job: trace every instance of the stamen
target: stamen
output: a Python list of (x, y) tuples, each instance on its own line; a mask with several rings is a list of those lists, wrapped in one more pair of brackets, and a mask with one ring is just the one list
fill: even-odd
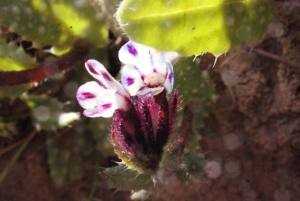
[(145, 75), (144, 82), (148, 87), (157, 87), (164, 83), (165, 81), (165, 76), (163, 74), (156, 72), (151, 72), (153, 73), (149, 73), (146, 77)]

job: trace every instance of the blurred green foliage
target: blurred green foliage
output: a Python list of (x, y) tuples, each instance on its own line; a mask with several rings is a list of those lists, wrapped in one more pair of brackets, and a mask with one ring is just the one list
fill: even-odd
[[(52, 53), (59, 55), (70, 50), (75, 41), (79, 39), (92, 43), (96, 47), (103, 47), (107, 41), (108, 33), (104, 21), (103, 16), (91, 5), (89, 1), (83, 0), (34, 0), (30, 1), (24, 0), (16, 0), (6, 1), (0, 1), (0, 24), (2, 28), (0, 30), (0, 49), (0, 70), (20, 70), (35, 66), (35, 60), (24, 52), (31, 47), (22, 47), (21, 40), (31, 41), (34, 48), (42, 48), (46, 46), (52, 46)], [(17, 33), (20, 37), (10, 34), (12, 33)]]

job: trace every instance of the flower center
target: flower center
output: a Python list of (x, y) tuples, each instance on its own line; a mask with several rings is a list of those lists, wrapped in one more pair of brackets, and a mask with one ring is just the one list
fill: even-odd
[(165, 82), (165, 75), (162, 74), (158, 72), (152, 72), (145, 76), (144, 81), (145, 84), (149, 87), (157, 87), (161, 85)]

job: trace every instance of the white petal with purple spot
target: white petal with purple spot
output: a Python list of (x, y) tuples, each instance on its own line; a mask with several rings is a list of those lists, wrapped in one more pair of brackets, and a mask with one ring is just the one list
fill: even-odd
[(120, 49), (119, 54), (119, 58), (122, 63), (126, 64), (122, 72), (122, 83), (126, 91), (132, 96), (136, 95), (141, 96), (149, 95), (150, 94), (154, 95), (160, 93), (164, 87), (169, 94), (173, 88), (174, 77), (173, 68), (171, 62), (175, 62), (179, 57), (178, 53), (174, 52), (158, 52), (153, 48), (149, 47), (136, 43), (132, 42), (128, 42)]
[(102, 64), (95, 60), (88, 60), (85, 64), (86, 68), (91, 75), (95, 78), (102, 84), (104, 88), (109, 89), (113, 89), (117, 91), (121, 94), (126, 97), (128, 97), (128, 95), (119, 82), (113, 78)]
[(164, 90), (164, 87), (158, 87), (152, 88), (144, 87), (142, 88), (138, 91), (136, 95), (142, 97), (150, 96), (154, 96), (160, 93)]
[(174, 76), (173, 67), (171, 63), (169, 62), (167, 62), (168, 68), (168, 72), (167, 77), (164, 84), (163, 85), (165, 88), (168, 94), (169, 93), (172, 91), (174, 82)]
[(152, 71), (153, 70), (152, 59), (153, 58), (151, 58), (156, 51), (152, 48), (136, 43), (132, 42), (129, 42), (124, 45), (123, 45), (119, 51), (119, 58), (121, 62), (125, 64), (129, 64), (137, 67), (142, 75), (144, 75)]
[(84, 109), (92, 109), (96, 108), (97, 102), (97, 98), (98, 94), (105, 90), (104, 88), (100, 86), (97, 82), (93, 81), (89, 82), (88, 82), (81, 86), (80, 87), (77, 92), (76, 96), (79, 103)]
[(103, 117), (111, 117), (116, 109), (119, 109), (127, 105), (123, 98), (121, 97), (112, 90), (105, 90), (105, 91), (101, 93), (97, 99), (97, 107), (96, 107), (99, 114)]
[(130, 65), (126, 65), (123, 69), (122, 71), (122, 75), (121, 79), (123, 86), (128, 93), (132, 96), (138, 95), (137, 94), (138, 90), (142, 87), (145, 87), (145, 85), (139, 72), (134, 66)]
[(99, 83), (94, 81), (86, 83), (79, 87), (78, 91), (76, 96), (79, 103), (84, 109), (83, 114), (88, 117), (110, 117), (113, 115), (114, 111), (119, 109), (126, 111), (129, 107), (128, 103), (130, 95), (126, 92), (122, 85), (111, 76), (108, 72), (103, 65), (95, 60), (88, 60), (85, 65), (89, 73), (101, 83)]

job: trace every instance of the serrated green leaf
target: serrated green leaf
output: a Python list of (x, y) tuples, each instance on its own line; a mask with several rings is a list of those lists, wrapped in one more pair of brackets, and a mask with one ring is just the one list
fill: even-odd
[(148, 189), (153, 188), (154, 183), (153, 182), (151, 173), (146, 172), (139, 174), (136, 170), (128, 169), (125, 164), (119, 164), (118, 166), (110, 168), (106, 168), (104, 172), (102, 172), (102, 176), (103, 174), (107, 178), (110, 185), (115, 188), (120, 189), (131, 190), (138, 191), (144, 189)]
[(16, 70), (14, 71), (23, 70), (32, 67), (36, 64), (35, 59), (31, 58), (28, 54), (27, 55), (23, 49), (24, 48), (18, 47), (12, 43), (7, 44), (4, 40), (0, 40), (0, 70), (5, 71), (11, 71)]
[(0, 16), (0, 24), (8, 26), (11, 30), (16, 32), (24, 38), (31, 40), (38, 46), (53, 45), (58, 50), (65, 50), (71, 47), (76, 39), (81, 38), (93, 43), (96, 46), (102, 46), (107, 37), (106, 29), (101, 16), (97, 12), (89, 3), (88, 1), (82, 0), (77, 1), (67, 0), (34, 0), (30, 1), (26, 0), (11, 0), (9, 1), (0, 1), (0, 10), (2, 13)]
[(239, 47), (249, 40), (259, 40), (262, 35), (265, 31), (272, 17), (273, 7), (271, 0), (197, 0), (154, 0), (150, 1), (146, 0), (124, 0), (118, 9), (117, 14), (121, 27), (131, 40), (146, 45), (151, 46), (161, 51), (176, 51), (183, 56), (198, 55), (206, 52), (210, 52), (217, 56), (223, 54), (231, 47)]
[[(215, 98), (214, 88), (212, 84), (209, 79), (209, 75), (208, 75), (207, 71), (200, 71), (200, 67), (197, 59), (194, 62), (192, 58), (183, 58), (177, 62), (174, 66), (174, 74), (175, 79), (174, 84), (174, 88), (178, 90), (178, 91), (181, 96), (182, 102), (181, 107), (183, 107), (191, 100), (195, 100), (197, 103), (197, 107), (203, 107), (203, 104), (209, 102)], [(202, 108), (196, 108), (200, 110)]]

